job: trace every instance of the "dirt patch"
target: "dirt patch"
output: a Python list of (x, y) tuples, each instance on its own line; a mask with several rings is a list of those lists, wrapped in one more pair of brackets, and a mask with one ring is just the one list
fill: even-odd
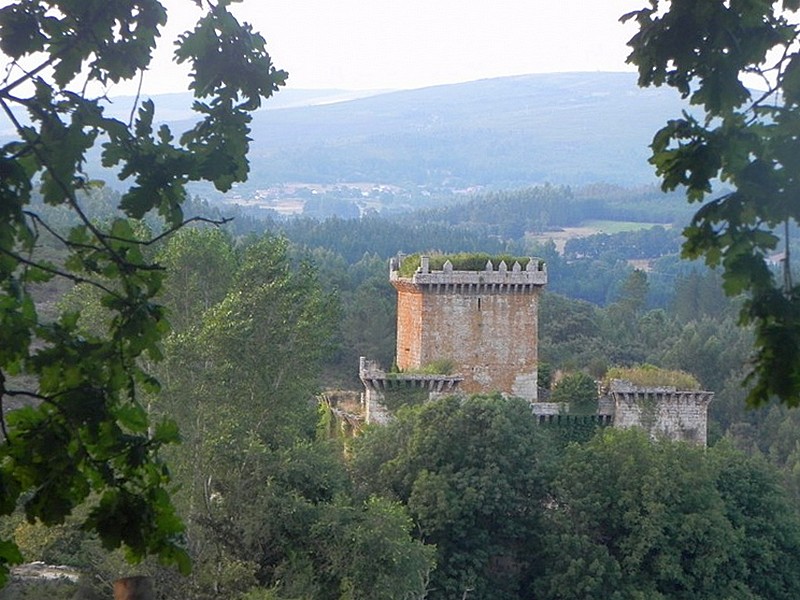
[(67, 580), (73, 582), (77, 582), (80, 577), (80, 573), (72, 567), (56, 565), (48, 565), (42, 562), (33, 562), (12, 567), (11, 572), (13, 578), (20, 581), (33, 580)]
[(595, 234), (602, 233), (601, 229), (593, 227), (571, 227), (553, 231), (549, 231), (539, 234), (529, 234), (528, 239), (541, 244), (551, 241), (553, 241), (559, 254), (563, 254), (565, 245), (570, 239), (577, 239), (590, 236)]

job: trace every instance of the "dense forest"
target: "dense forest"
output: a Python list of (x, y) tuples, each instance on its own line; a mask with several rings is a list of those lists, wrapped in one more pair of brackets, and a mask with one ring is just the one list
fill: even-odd
[[(629, 192), (542, 187), (461, 199), (451, 206), (392, 218), (271, 220), (237, 219), (223, 227), (187, 227), (150, 249), (167, 274), (162, 296), (172, 327), (160, 361), (149, 366), (161, 384), (146, 392), (149, 413), (174, 420), (183, 442), (168, 449), (176, 503), (186, 526), (185, 541), (194, 565), (188, 578), (148, 561), (138, 568), (153, 577), (159, 598), (254, 600), (429, 598), (433, 599), (796, 598), (800, 593), (800, 415), (779, 405), (745, 410), (743, 385), (752, 333), (737, 324), (737, 306), (723, 294), (719, 275), (705, 266), (680, 261), (680, 210), (668, 201), (655, 220), (655, 198), (640, 197), (642, 228), (571, 240), (561, 249), (530, 236), (542, 212), (549, 214), (548, 227), (570, 227), (582, 218), (611, 219), (611, 213), (637, 201)], [(674, 442), (648, 440), (640, 432), (606, 429), (572, 432), (536, 425), (525, 402), (493, 396), (454, 398), (402, 409), (387, 427), (363, 426), (355, 438), (329, 405), (318, 400), (323, 389), (356, 389), (359, 355), (392, 365), (395, 339), (395, 294), (386, 277), (388, 256), (422, 249), (535, 255), (546, 259), (550, 283), (540, 302), (540, 349), (542, 384), (563, 397), (576, 377), (602, 378), (611, 367), (649, 364), (690, 373), (716, 397), (710, 408), (709, 450)], [(106, 598), (109, 581), (123, 572), (122, 559), (70, 522), (47, 528), (18, 516), (3, 523), (30, 559), (74, 566), (84, 575), (78, 584), (51, 584), (49, 597)], [(78, 285), (68, 289), (41, 288), (40, 301), (52, 311), (74, 310), (87, 337), (105, 326), (105, 309), (92, 289)], [(105, 191), (85, 200), (98, 219), (106, 218), (115, 198)], [(31, 585), (8, 587), (0, 598), (42, 597)], [(40, 206), (54, 227), (69, 225), (54, 208)], [(213, 215), (220, 211), (196, 200), (187, 210)], [(43, 235), (40, 251), (57, 257), (56, 246)]]

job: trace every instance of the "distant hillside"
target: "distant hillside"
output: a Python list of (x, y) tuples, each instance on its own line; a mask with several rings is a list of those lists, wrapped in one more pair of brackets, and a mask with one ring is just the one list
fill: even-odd
[[(423, 185), (429, 190), (475, 187), (507, 188), (542, 183), (574, 185), (600, 182), (627, 186), (654, 183), (654, 175), (647, 161), (651, 137), (667, 120), (679, 114), (683, 104), (671, 89), (638, 89), (634, 73), (563, 73), (508, 77), (394, 92), (283, 89), (253, 116), (250, 181), (237, 189), (243, 195), (270, 185), (291, 182), (324, 183), (362, 182), (395, 184), (410, 190)], [(191, 118), (189, 93), (156, 96), (156, 117), (186, 128), (184, 119)], [(132, 98), (116, 98), (108, 108), (106, 114), (127, 118)], [(0, 121), (0, 140), (11, 124)]]
[(509, 77), (389, 93), (328, 105), (260, 111), (253, 120), (252, 175), (249, 187), (291, 181), (336, 182), (362, 181), (449, 187), (480, 185), (503, 187), (540, 183), (575, 184), (601, 182), (628, 185), (654, 182), (647, 146), (656, 130), (681, 111), (681, 102), (670, 89), (638, 89), (634, 73), (569, 73)]
[[(379, 90), (360, 90), (356, 91), (332, 89), (296, 89), (288, 88), (282, 90), (264, 103), (264, 109), (269, 110), (304, 107), (348, 101), (387, 92)], [(157, 119), (171, 122), (194, 118), (195, 114), (191, 109), (193, 100), (191, 94), (185, 92), (151, 96), (156, 104)], [(134, 97), (130, 96), (112, 97), (111, 104), (106, 110), (106, 115), (127, 120)]]

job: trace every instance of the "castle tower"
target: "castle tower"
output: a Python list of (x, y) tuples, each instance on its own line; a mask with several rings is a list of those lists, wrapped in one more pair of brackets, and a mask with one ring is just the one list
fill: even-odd
[(490, 260), (482, 271), (456, 270), (450, 261), (445, 262), (441, 271), (430, 270), (430, 258), (422, 256), (415, 272), (409, 276), (400, 276), (401, 258), (393, 259), (390, 265), (390, 281), (398, 291), (397, 350), (396, 358), (398, 367), (403, 370), (419, 369), (440, 361), (451, 361), (464, 380), (460, 385), (461, 392), (472, 393), (498, 391), (533, 401), (537, 399), (538, 333), (538, 314), (539, 294), (547, 279), (545, 265), (536, 259), (529, 259), (524, 267), (518, 261), (509, 267), (504, 261), (495, 267)]
[(653, 438), (661, 437), (688, 442), (703, 446), (707, 445), (707, 416), (708, 406), (715, 396), (711, 391), (682, 391), (672, 387), (638, 387), (626, 381), (614, 380), (610, 384), (609, 395), (614, 404), (614, 426), (621, 428), (635, 427), (644, 429)]

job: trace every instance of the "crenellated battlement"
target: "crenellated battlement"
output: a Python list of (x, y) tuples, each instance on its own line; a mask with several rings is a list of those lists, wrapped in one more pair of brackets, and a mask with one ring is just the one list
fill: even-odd
[(514, 261), (510, 268), (504, 260), (500, 260), (496, 266), (491, 260), (487, 260), (483, 270), (462, 270), (455, 268), (450, 259), (446, 260), (440, 270), (431, 270), (430, 257), (421, 255), (419, 265), (414, 273), (409, 277), (401, 276), (400, 267), (404, 258), (400, 256), (390, 260), (390, 281), (397, 288), (408, 286), (424, 288), (428, 291), (449, 292), (461, 294), (518, 292), (523, 293), (530, 293), (547, 283), (547, 271), (544, 262), (536, 258), (530, 257), (523, 259), (524, 265), (518, 260)]

